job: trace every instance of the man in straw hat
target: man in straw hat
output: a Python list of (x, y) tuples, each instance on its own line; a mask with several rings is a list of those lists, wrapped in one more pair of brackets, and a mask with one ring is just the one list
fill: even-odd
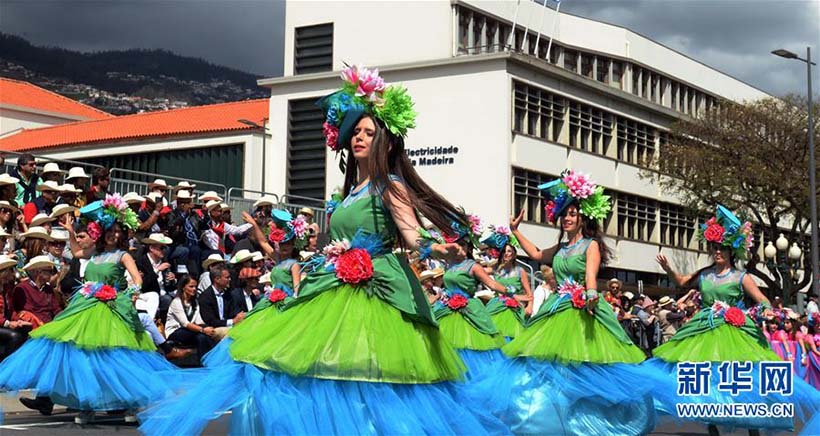
[(10, 258), (4, 255), (0, 255), (0, 345), (2, 345), (2, 352), (0, 352), (0, 361), (9, 355), (23, 344), (27, 337), (27, 333), (31, 328), (31, 322), (18, 319), (13, 309), (11, 290), (14, 285), (16, 260)]
[[(79, 208), (81, 208), (86, 205), (86, 199), (84, 194), (87, 188), (90, 177), (87, 175), (82, 167), (71, 167), (61, 188), (64, 192), (61, 196), (65, 202)], [(68, 201), (72, 196), (77, 199), (73, 201)], [(69, 193), (69, 185), (74, 194)]]
[(41, 194), (41, 195), (25, 205), (22, 209), (26, 224), (30, 224), (34, 216), (41, 213), (47, 215), (51, 213), (55, 205), (56, 206), (60, 191), (59, 185), (53, 181), (47, 181), (38, 185), (37, 189)]
[(173, 297), (176, 284), (176, 276), (172, 270), (172, 264), (166, 261), (167, 247), (173, 243), (172, 239), (161, 233), (152, 233), (148, 237), (141, 239), (141, 243), (145, 246), (145, 250), (135, 258), (136, 267), (142, 275), (143, 281), (141, 292), (144, 295), (152, 294), (156, 296), (158, 311), (154, 308), (152, 318), (157, 316), (163, 321)]
[(222, 205), (219, 201), (213, 200), (206, 203), (206, 209), (209, 215), (209, 222), (207, 230), (203, 234), (203, 241), (206, 247), (210, 250), (208, 253), (217, 252), (223, 255), (227, 253), (226, 244), (229, 238), (233, 238), (233, 244), (238, 239), (242, 238), (252, 229), (252, 225), (247, 223), (240, 226), (236, 226), (227, 223), (223, 220)]
[(188, 191), (182, 190), (176, 194), (176, 208), (168, 215), (168, 234), (174, 241), (168, 259), (173, 263), (185, 265), (185, 270), (195, 277), (200, 274), (200, 257), (201, 253), (200, 240), (204, 225), (203, 221), (197, 214), (191, 213), (193, 205), (193, 197)]
[(679, 309), (675, 304), (675, 300), (668, 296), (664, 296), (658, 300), (658, 305), (659, 309), (657, 314), (662, 336), (662, 343), (667, 342), (676, 332), (682, 321), (686, 315), (685, 311)]
[(211, 277), (211, 273), (216, 265), (225, 264), (225, 260), (223, 256), (219, 254), (210, 254), (202, 263), (202, 268), (204, 272), (200, 275), (196, 293), (200, 294), (212, 284)]
[(59, 184), (62, 181), (60, 180), (65, 171), (60, 169), (58, 164), (54, 162), (50, 162), (45, 164), (40, 174), (43, 181), (53, 181)]
[(54, 264), (48, 256), (40, 255), (32, 258), (24, 267), (28, 277), (20, 281), (13, 291), (13, 305), (14, 309), (22, 319), (27, 319), (36, 328), (43, 324), (51, 321), (56, 315), (62, 311), (62, 300), (56, 292), (50, 282), (55, 270)]

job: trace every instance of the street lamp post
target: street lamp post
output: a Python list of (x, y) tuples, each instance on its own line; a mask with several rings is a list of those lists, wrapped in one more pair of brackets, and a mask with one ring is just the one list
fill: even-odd
[[(800, 267), (800, 260), (803, 254), (801, 248), (794, 241), (789, 248), (789, 240), (781, 233), (773, 245), (770, 240), (764, 250), (764, 255), (766, 259), (766, 265), (769, 271), (782, 291), (784, 304), (790, 305), (792, 301), (792, 291), (801, 287), (798, 282), (798, 271)], [(803, 294), (798, 291), (796, 300), (796, 304), (798, 312), (803, 312), (805, 301)]]
[(817, 192), (816, 178), (813, 113), (812, 94), (812, 71), (811, 67), (816, 64), (811, 61), (810, 47), (806, 47), (806, 59), (801, 58), (794, 53), (784, 49), (780, 49), (772, 51), (773, 54), (788, 59), (795, 59), (806, 63), (807, 67), (808, 109), (808, 131), (809, 153), (809, 168), (810, 190), (809, 194), (811, 221), (811, 240), (812, 284), (814, 291), (813, 295), (820, 296), (820, 253), (818, 253), (818, 222), (816, 198)]
[(241, 123), (262, 130), (262, 164), (261, 187), (260, 192), (266, 192), (265, 175), (266, 171), (265, 167), (266, 161), (266, 148), (265, 143), (268, 130), (266, 126), (266, 122), (269, 118), (263, 118), (263, 124), (261, 125), (246, 119), (242, 119), (236, 120)]

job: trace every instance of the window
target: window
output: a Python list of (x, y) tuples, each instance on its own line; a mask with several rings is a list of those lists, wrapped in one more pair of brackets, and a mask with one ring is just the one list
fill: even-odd
[(581, 75), (585, 76), (589, 78), (593, 78), (593, 57), (584, 53), (581, 57)]
[(518, 168), (513, 168), (513, 211), (525, 210), (523, 220), (527, 222), (548, 223), (546, 214), (543, 209), (543, 198), (538, 186), (549, 181), (553, 180), (558, 177)]
[(610, 60), (602, 57), (597, 57), (597, 70), (596, 79), (600, 82), (607, 83), (608, 81), (610, 64)]
[(471, 49), (471, 53), (480, 53), (486, 51), (485, 41), (482, 41), (482, 37), (485, 23), (485, 19), (478, 14), (474, 14), (473, 19), (473, 27)]
[(619, 117), (617, 127), (617, 156), (619, 160), (625, 161), (634, 164), (641, 164), (647, 159), (654, 155), (655, 147), (655, 136), (654, 129), (644, 124), (621, 117)]
[(619, 89), (623, 89), (623, 63), (616, 61), (612, 61), (612, 80), (611, 85)]
[(293, 100), (289, 101), (288, 134), (288, 147), (287, 190), (288, 195), (292, 195), (320, 199), (325, 199), (325, 160), (326, 148), (322, 130), (324, 115), (321, 109), (315, 104), (316, 98)]
[(670, 107), (674, 110), (678, 111), (679, 109), (678, 104), (678, 100), (679, 84), (676, 82), (672, 82), (671, 86), (670, 99)]
[(569, 105), (570, 107), (570, 146), (595, 153), (606, 154), (611, 139), (612, 131), (612, 117), (609, 113), (578, 102), (571, 101)]
[(637, 96), (641, 96), (642, 94), (640, 90), (641, 82), (641, 68), (639, 67), (633, 66), (632, 71), (632, 88), (631, 90), (633, 94)]
[(666, 245), (684, 248), (688, 247), (691, 240), (694, 235), (695, 227), (695, 219), (681, 206), (665, 203), (659, 203), (660, 221), (660, 243)]
[(617, 194), (618, 236), (624, 237), (641, 241), (649, 242), (653, 232), (656, 220), (656, 201), (647, 198), (625, 194)]
[(331, 71), (333, 62), (333, 23), (328, 23), (311, 26), (295, 28), (294, 60), (294, 74), (304, 74)]
[(578, 54), (576, 51), (564, 49), (564, 68), (568, 70), (574, 72), (578, 72), (577, 68)]
[(553, 42), (551, 46), (549, 40), (546, 45), (549, 51), (549, 56), (550, 58), (549, 62), (557, 66), (562, 49), (563, 48)]
[(463, 8), (458, 9), (459, 14), (458, 19), (458, 52), (464, 54), (469, 53), (469, 49), (470, 49), (468, 40), (469, 36), (469, 24), (471, 17), (471, 13), (467, 10)]
[(539, 137), (548, 140), (557, 141), (563, 122), (565, 102), (563, 98), (536, 87), (519, 82), (514, 82), (514, 113), (513, 128), (515, 132)]
[(498, 29), (499, 27), (497, 22), (491, 20), (487, 20), (487, 51), (492, 52), (500, 51), (499, 42), (497, 39), (498, 35)]

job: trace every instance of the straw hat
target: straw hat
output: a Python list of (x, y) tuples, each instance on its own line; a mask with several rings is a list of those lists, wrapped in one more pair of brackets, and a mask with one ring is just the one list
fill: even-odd
[(17, 265), (17, 261), (5, 255), (0, 255), (0, 270), (4, 270), (10, 267), (13, 267)]
[(35, 226), (31, 226), (33, 227), (29, 227), (28, 231), (24, 232), (19, 235), (20, 238), (32, 238), (43, 239), (48, 241), (52, 239), (43, 227)]
[(205, 205), (206, 209), (209, 211), (213, 210), (211, 209), (221, 208), (221, 204), (220, 201), (214, 200), (209, 200)]
[(173, 243), (173, 240), (161, 233), (151, 233), (148, 238), (144, 238), (140, 241), (144, 244), (153, 245), (169, 245)]
[(245, 267), (240, 270), (238, 278), (243, 279), (257, 278), (263, 275), (257, 268)]
[(186, 181), (180, 181), (177, 185), (173, 187), (173, 191), (186, 190), (192, 190), (197, 186), (194, 184), (192, 184)]
[(634, 297), (634, 295), (632, 292), (628, 291), (624, 292), (621, 295), (631, 301)]
[(41, 174), (55, 173), (62, 174), (66, 172), (62, 170), (61, 170), (58, 165), (57, 163), (51, 162), (45, 164), (42, 171), (41, 170)]
[(41, 184), (37, 186), (37, 190), (42, 192), (51, 191), (56, 192), (60, 192), (60, 186), (54, 181), (46, 181)]
[(55, 221), (55, 218), (47, 214), (43, 213), (39, 213), (34, 216), (31, 221), (30, 226), (41, 226), (44, 224), (49, 223)]
[(435, 273), (431, 270), (426, 270), (421, 273), (419, 277), (420, 281), (424, 281), (429, 279), (433, 279), (435, 277)]
[[(76, 211), (77, 209), (76, 207), (66, 204), (59, 204), (54, 206), (50, 215), (53, 220), (62, 215)], [(32, 223), (34, 222), (32, 219)]]
[(307, 215), (311, 217), (315, 216), (314, 215), (314, 210), (308, 207), (302, 207), (299, 211), (298, 213), (300, 214)]
[(264, 255), (260, 252), (259, 251), (255, 251), (251, 253), (252, 255), (252, 261), (257, 262), (257, 261), (261, 261), (265, 259)]
[(40, 255), (41, 256), (36, 256), (29, 260), (29, 262), (22, 268), (27, 271), (47, 268), (51, 269), (55, 269), (55, 266), (48, 256)]
[(149, 189), (161, 188), (166, 189), (170, 189), (170, 187), (166, 182), (164, 179), (155, 179), (153, 182), (148, 184)]
[(202, 263), (202, 265), (203, 269), (207, 269), (212, 265), (218, 263), (224, 263), (225, 261), (223, 257), (221, 255), (217, 254), (210, 254)]
[(274, 198), (275, 197), (265, 195), (260, 198), (253, 203), (253, 208), (255, 209), (262, 206), (270, 206), (272, 207), (275, 203), (276, 202)]
[(79, 194), (83, 192), (81, 189), (76, 188), (73, 184), (69, 183), (65, 183), (67, 184), (59, 185), (59, 189), (61, 193), (74, 193)]
[(673, 303), (673, 299), (668, 296), (664, 296), (660, 298), (658, 302), (659, 307), (663, 307), (669, 305)]
[(244, 262), (244, 261), (252, 259), (253, 255), (250, 251), (246, 249), (242, 249), (237, 252), (230, 260), (230, 264), (235, 264)]
[(260, 277), (259, 282), (259, 284), (266, 285), (266, 284), (270, 284), (271, 282), (270, 274), (264, 274)]
[(5, 208), (13, 210), (11, 211), (15, 211), (19, 210), (18, 208), (7, 201), (3, 200), (4, 201), (0, 201), (0, 208)]
[(52, 240), (60, 242), (67, 242), (69, 239), (69, 235), (68, 231), (64, 228), (60, 227), (56, 227), (52, 229), (50, 236), (51, 236)]
[(139, 195), (135, 192), (129, 192), (122, 196), (124, 201), (128, 204), (137, 203), (142, 203), (145, 199), (141, 196)]
[(13, 236), (14, 235), (7, 233), (1, 226), (0, 229), (0, 238), (8, 238)]
[(12, 177), (8, 174), (6, 173), (2, 173), (4, 174), (0, 174), (0, 186), (5, 185), (15, 184), (19, 182), (19, 179)]
[(200, 201), (218, 201), (220, 202), (224, 200), (214, 191), (207, 191), (198, 197)]
[(144, 196), (146, 201), (148, 201), (152, 203), (155, 203), (159, 201), (163, 198), (162, 195), (156, 192), (151, 192)]
[(69, 169), (68, 174), (65, 179), (65, 180), (69, 180), (73, 179), (78, 178), (90, 179), (91, 178), (87, 175), (82, 167), (73, 167)]
[(232, 209), (229, 205), (225, 203), (221, 203), (220, 206), (220, 207), (223, 211), (227, 210), (231, 210)]
[(175, 198), (178, 199), (187, 199), (189, 200), (195, 198), (191, 195), (190, 191), (185, 190), (181, 190), (176, 192)]

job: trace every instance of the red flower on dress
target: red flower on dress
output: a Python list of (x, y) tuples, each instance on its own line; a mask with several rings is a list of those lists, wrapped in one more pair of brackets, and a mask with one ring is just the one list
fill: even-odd
[(580, 309), (585, 307), (586, 301), (583, 289), (580, 288), (573, 291), (571, 295), (571, 300), (574, 307)]
[(517, 308), (520, 306), (518, 300), (512, 297), (505, 297), (504, 302), (505, 306), (509, 308)]
[(269, 295), (269, 299), (272, 303), (276, 303), (282, 301), (287, 297), (287, 293), (279, 289), (274, 289)]
[(447, 305), (451, 310), (455, 311), (467, 306), (468, 302), (467, 298), (459, 294), (455, 294), (448, 299)]
[(730, 307), (724, 314), (724, 318), (726, 322), (734, 326), (738, 327), (742, 327), (745, 323), (746, 320), (744, 312), (740, 309), (736, 307)]
[(345, 283), (353, 284), (357, 284), (370, 279), (373, 275), (373, 266), (371, 256), (366, 250), (359, 248), (353, 248), (340, 255), (336, 262), (336, 276)]
[(116, 289), (111, 286), (107, 285), (103, 285), (102, 287), (95, 292), (94, 297), (101, 301), (110, 301), (116, 299), (117, 295)]
[(498, 258), (500, 254), (500, 252), (498, 249), (494, 248), (489, 248), (487, 251), (487, 255), (494, 259)]
[(459, 236), (457, 235), (452, 235), (445, 233), (442, 236), (446, 243), (453, 243), (458, 241), (459, 240)]
[(555, 205), (554, 201), (551, 200), (546, 203), (545, 207), (545, 211), (547, 215), (548, 221), (554, 221), (555, 216), (554, 215), (554, 211)]
[(704, 232), (704, 237), (707, 241), (711, 242), (722, 243), (725, 230), (720, 224), (714, 223), (709, 225)]
[(284, 240), (286, 233), (284, 230), (274, 227), (272, 227), (271, 230), (269, 237), (270, 242), (278, 243)]

